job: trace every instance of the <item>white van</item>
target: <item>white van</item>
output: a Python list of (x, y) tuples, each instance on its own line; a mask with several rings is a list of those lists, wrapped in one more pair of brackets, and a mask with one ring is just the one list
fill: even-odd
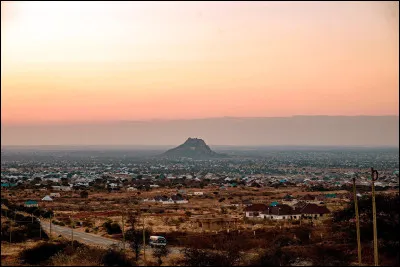
[(154, 247), (161, 246), (166, 246), (167, 243), (165, 238), (161, 236), (150, 236), (150, 240), (149, 243), (152, 248)]

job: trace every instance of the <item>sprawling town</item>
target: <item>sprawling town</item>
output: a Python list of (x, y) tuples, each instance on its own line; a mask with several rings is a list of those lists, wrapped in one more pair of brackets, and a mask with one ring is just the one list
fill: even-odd
[[(329, 242), (342, 242), (344, 232), (332, 230), (343, 222), (336, 222), (345, 210), (350, 210), (355, 196), (363, 203), (371, 198), (371, 166), (378, 171), (378, 178), (373, 184), (378, 196), (398, 196), (399, 180), (399, 159), (398, 148), (311, 149), (304, 150), (236, 150), (220, 151), (226, 157), (200, 160), (189, 158), (161, 158), (156, 156), (163, 152), (117, 151), (46, 150), (36, 151), (3, 149), (1, 165), (2, 215), (6, 224), (2, 224), (2, 238), (15, 242), (26, 239), (11, 231), (10, 221), (15, 214), (21, 214), (38, 221), (40, 232), (34, 231), (32, 239), (71, 240), (89, 247), (95, 246), (122, 251), (131, 253), (137, 264), (149, 264), (150, 258), (157, 259), (157, 244), (169, 249), (163, 260), (168, 264), (183, 265), (198, 252), (210, 248), (219, 251), (214, 240), (230, 239), (228, 243), (241, 235), (243, 243), (230, 246), (244, 253), (246, 257), (237, 259), (233, 265), (252, 264), (264, 255), (260, 250), (264, 238), (280, 239), (284, 237), (293, 241), (285, 245), (279, 244), (280, 249), (287, 248), (290, 262), (279, 257), (279, 262), (291, 265), (315, 265), (317, 260), (310, 256), (299, 255), (298, 251), (313, 244), (317, 247)], [(347, 253), (344, 261), (343, 255), (337, 258), (337, 263), (351, 264), (357, 261), (354, 256), (357, 250), (355, 239), (346, 244)], [(354, 228), (354, 217), (347, 218), (347, 227)], [(14, 231), (18, 228), (18, 220), (14, 220)], [(385, 258), (389, 262), (394, 260), (389, 255)], [(146, 238), (135, 236), (135, 231)], [(290, 251), (297, 246), (297, 252)]]

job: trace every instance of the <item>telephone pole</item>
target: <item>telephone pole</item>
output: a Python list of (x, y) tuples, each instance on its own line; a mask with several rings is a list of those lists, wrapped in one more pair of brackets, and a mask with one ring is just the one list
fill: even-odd
[[(10, 243), (12, 243), (12, 225), (13, 221), (11, 219), (10, 221)], [(16, 219), (16, 211), (14, 211), (14, 223)]]
[(372, 193), (372, 199), (373, 219), (373, 234), (374, 254), (374, 262), (375, 266), (378, 266), (379, 265), (378, 256), (378, 250), (377, 231), (376, 212), (375, 192), (375, 187), (374, 183), (378, 178), (378, 172), (371, 167), (371, 173)]
[(355, 208), (356, 220), (357, 239), (358, 257), (358, 262), (360, 267), (362, 264), (361, 246), (360, 237), (360, 232), (359, 217), (358, 206), (358, 202), (356, 190), (356, 186), (355, 182), (356, 178), (354, 176), (353, 179), (353, 191)]
[(74, 239), (73, 232), (74, 222), (72, 217), (72, 220), (70, 215), (71, 225), (71, 239), (72, 237), (71, 245), (73, 249), (73, 245)]
[(122, 212), (122, 229), (123, 243), (123, 249), (125, 252), (125, 238), (124, 223), (125, 225), (124, 220), (124, 215)]
[(146, 266), (146, 259), (145, 252), (146, 251), (145, 244), (145, 219), (143, 214), (143, 241), (144, 257), (144, 262)]
[(49, 226), (50, 230), (50, 234), (49, 238), (51, 241), (52, 237), (52, 229), (51, 224), (52, 226), (52, 216), (50, 213), (50, 228)]

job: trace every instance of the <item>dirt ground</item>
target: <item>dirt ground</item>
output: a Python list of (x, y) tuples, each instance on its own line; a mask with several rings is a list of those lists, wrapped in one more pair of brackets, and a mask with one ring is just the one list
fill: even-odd
[[(190, 216), (202, 215), (211, 217), (222, 216), (229, 218), (240, 218), (238, 226), (244, 228), (257, 228), (254, 224), (248, 225), (243, 220), (243, 206), (235, 207), (230, 206), (232, 202), (240, 203), (244, 200), (250, 200), (254, 203), (262, 203), (267, 204), (273, 201), (281, 201), (283, 196), (290, 194), (294, 196), (301, 196), (306, 194), (317, 195), (322, 192), (308, 192), (299, 187), (275, 188), (258, 188), (238, 187), (221, 190), (217, 187), (207, 187), (202, 189), (198, 188), (187, 189), (183, 195), (190, 202), (186, 204), (165, 204), (150, 202), (143, 202), (142, 200), (164, 195), (169, 196), (177, 193), (178, 189), (161, 189), (155, 188), (149, 191), (118, 191), (110, 193), (89, 191), (89, 198), (81, 198), (78, 192), (60, 192), (61, 196), (50, 203), (41, 200), (44, 196), (56, 191), (7, 191), (1, 193), (11, 201), (22, 204), (28, 199), (37, 200), (41, 208), (54, 210), (55, 215), (53, 220), (57, 222), (63, 221), (68, 227), (72, 219), (76, 226), (76, 231), (83, 231), (108, 236), (103, 226), (104, 222), (109, 219), (122, 225), (122, 220), (126, 220), (130, 212), (142, 209), (141, 213), (144, 217), (145, 227), (152, 231), (165, 233), (177, 231), (184, 232), (197, 232), (202, 230), (190, 221)], [(340, 200), (329, 200), (326, 204), (329, 209), (333, 211), (343, 208), (344, 202)], [(204, 192), (204, 196), (194, 196), (190, 194), (197, 191)], [(80, 226), (78, 222), (91, 222), (92, 226)], [(347, 191), (331, 191), (328, 193), (344, 193)], [(125, 223), (125, 230), (129, 229), (129, 224)], [(265, 227), (269, 224), (264, 224), (258, 227)]]

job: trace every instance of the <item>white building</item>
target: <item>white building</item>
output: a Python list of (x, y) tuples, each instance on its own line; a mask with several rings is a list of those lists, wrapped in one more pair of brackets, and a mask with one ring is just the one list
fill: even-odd
[(46, 196), (41, 200), (44, 201), (53, 201), (53, 199), (49, 196), (48, 195)]

